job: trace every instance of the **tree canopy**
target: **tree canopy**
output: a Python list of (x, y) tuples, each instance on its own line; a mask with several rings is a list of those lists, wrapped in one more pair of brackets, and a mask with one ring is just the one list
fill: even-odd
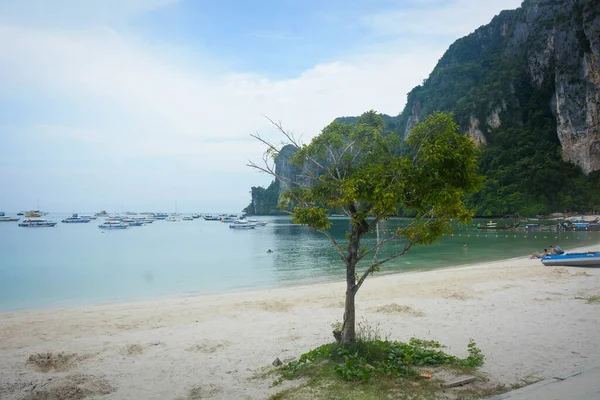
[[(326, 127), (308, 145), (300, 143), (279, 124), (275, 124), (297, 150), (289, 159), (301, 172), (297, 180), (277, 174), (271, 161), (278, 156), (280, 149), (257, 135), (252, 135), (268, 146), (264, 165), (250, 164), (250, 166), (273, 175), (286, 189), (282, 195), (282, 206), (291, 209), (293, 222), (305, 225), (325, 234), (334, 246), (346, 268), (347, 287), (343, 327), (339, 338), (344, 343), (352, 343), (355, 339), (355, 322), (354, 297), (367, 277), (380, 269), (381, 265), (405, 254), (414, 246), (430, 244), (443, 234), (451, 231), (450, 220), (466, 222), (473, 216), (463, 203), (463, 197), (477, 189), (482, 181), (477, 164), (477, 150), (470, 139), (458, 133), (458, 126), (449, 113), (435, 113), (413, 128), (404, 146), (398, 143), (396, 135), (383, 135), (384, 121), (374, 110), (364, 113), (353, 126), (335, 121)], [(362, 235), (377, 229), (380, 221), (397, 214), (399, 208), (411, 212), (415, 215), (408, 225), (397, 230), (389, 237), (380, 240), (370, 248), (360, 248)], [(347, 234), (345, 243), (340, 243), (329, 233), (330, 221), (328, 215), (334, 210), (350, 217), (351, 229)], [(377, 258), (380, 247), (395, 241), (401, 245), (398, 251), (384, 259)]]

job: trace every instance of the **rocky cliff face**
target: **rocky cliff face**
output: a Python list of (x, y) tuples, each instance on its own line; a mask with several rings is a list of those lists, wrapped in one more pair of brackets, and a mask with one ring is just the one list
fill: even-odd
[[(301, 172), (299, 168), (289, 162), (290, 157), (296, 152), (297, 148), (292, 145), (285, 145), (281, 150), (275, 162), (275, 169), (277, 174), (281, 176), (296, 182), (303, 180), (300, 176)], [(285, 191), (290, 188), (291, 185), (289, 181), (285, 180), (281, 180), (279, 186), (279, 196)]]
[[(435, 109), (454, 111), (461, 126), (477, 143), (486, 144), (504, 124), (523, 125), (528, 117), (523, 111), (534, 101), (540, 101), (550, 109), (555, 119), (556, 134), (561, 145), (563, 160), (579, 165), (585, 174), (600, 169), (600, 2), (596, 0), (525, 0), (520, 9), (503, 12), (488, 25), (481, 27), (472, 34), (455, 42), (442, 58), (424, 85), (416, 88), (409, 94), (407, 105), (400, 118), (401, 131), (405, 136), (416, 122)], [(446, 101), (435, 95), (447, 91)]]

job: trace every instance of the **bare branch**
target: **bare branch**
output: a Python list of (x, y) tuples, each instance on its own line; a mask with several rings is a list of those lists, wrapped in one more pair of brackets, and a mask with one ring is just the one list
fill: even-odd
[(299, 139), (296, 139), (294, 135), (292, 133), (285, 130), (281, 122), (276, 122), (267, 116), (263, 114), (260, 114), (265, 118), (283, 134), (289, 141), (292, 145), (298, 148), (299, 148), (303, 145), (302, 144)]
[[(378, 224), (379, 220), (378, 219), (375, 225), (376, 229), (376, 244), (379, 245), (380, 241), (380, 237), (379, 226)], [(373, 259), (373, 263), (376, 263), (377, 261), (377, 256), (379, 252), (380, 247), (377, 247)]]
[(397, 258), (406, 254), (414, 244), (414, 242), (411, 242), (406, 245), (402, 251), (391, 256), (385, 259), (372, 264), (363, 274), (357, 283), (353, 288), (353, 291), (356, 293), (369, 275), (374, 272), (377, 267), (385, 263)]
[(402, 234), (403, 233), (410, 228), (412, 228), (416, 223), (416, 221), (412, 221), (410, 224), (403, 228), (398, 230), (390, 237), (380, 242), (375, 246), (371, 248), (362, 254), (360, 256), (356, 262), (360, 261), (369, 254), (374, 251), (378, 251), (381, 247), (390, 242), (399, 238)]
[(324, 229), (317, 229), (317, 231), (323, 233), (330, 241), (334, 246), (338, 252), (342, 260), (342, 261), (346, 262), (347, 258), (342, 248), (328, 231)]

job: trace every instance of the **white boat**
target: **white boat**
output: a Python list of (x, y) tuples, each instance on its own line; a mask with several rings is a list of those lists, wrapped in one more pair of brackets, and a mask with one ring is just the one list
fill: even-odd
[(14, 222), (19, 221), (19, 218), (13, 218), (9, 216), (0, 216), (0, 222)]
[(78, 216), (78, 214), (74, 214), (71, 216), (61, 221), (64, 223), (88, 223), (92, 220), (91, 219)]
[(167, 218), (166, 217), (165, 221), (172, 222), (176, 222), (179, 220), (173, 216), (171, 216)]
[(121, 222), (128, 225), (129, 226), (143, 226), (144, 222), (139, 219), (131, 218), (124, 218), (120, 220), (122, 221)]
[(98, 225), (99, 228), (107, 230), (110, 229), (125, 229), (129, 226), (119, 220), (108, 221), (108, 220), (102, 224)]
[(187, 221), (193, 221), (194, 218), (190, 216), (186, 216), (182, 218), (184, 219), (182, 220)]
[(244, 230), (245, 229), (254, 229), (255, 227), (255, 225), (253, 224), (245, 223), (234, 223), (229, 225), (229, 228), (234, 229)]
[(54, 222), (50, 222), (44, 219), (27, 219), (17, 225), (21, 226), (19, 227), (53, 227), (58, 223)]

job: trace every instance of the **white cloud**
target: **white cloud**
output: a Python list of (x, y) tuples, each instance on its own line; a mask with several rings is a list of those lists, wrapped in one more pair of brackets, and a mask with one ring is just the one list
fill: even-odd
[[(262, 147), (248, 137), (257, 130), (274, 140), (279, 138), (261, 114), (283, 122), (285, 127), (301, 135), (306, 142), (337, 116), (357, 115), (369, 109), (395, 115), (403, 109), (407, 92), (427, 77), (445, 49), (439, 44), (418, 45), (418, 35), (410, 47), (394, 41), (366, 49), (334, 62), (315, 66), (293, 79), (273, 80), (266, 76), (223, 70), (218, 61), (198, 57), (194, 65), (178, 63), (182, 48), (160, 47), (116, 30), (96, 25), (92, 28), (69, 30), (4, 23), (0, 27), (0, 81), (39, 92), (75, 107), (85, 106), (92, 117), (76, 122), (66, 118), (58, 122), (34, 121), (26, 129), (27, 138), (44, 138), (50, 143), (82, 148), (87, 158), (104, 167), (89, 167), (87, 177), (99, 183), (88, 192), (88, 204), (99, 206), (90, 199), (97, 192), (115, 189), (127, 194), (130, 203), (152, 205), (138, 199), (155, 196), (157, 202), (168, 203), (178, 197), (182, 204), (191, 204), (196, 198), (198, 207), (212, 211), (240, 209), (249, 202), (249, 186), (268, 183), (269, 179), (258, 175), (245, 166), (248, 159), (260, 160)], [(458, 0), (445, 9), (426, 15), (401, 13), (371, 16), (364, 21), (385, 34), (415, 33), (420, 25), (425, 30), (448, 34), (463, 34), (466, 26), (477, 26), (487, 22), (489, 13), (497, 13), (501, 6), (487, 7), (476, 1)], [(95, 19), (125, 18), (129, 15), (167, 4), (172, 0), (129, 0), (124, 3), (112, 0), (95, 3), (91, 13)], [(10, 169), (12, 176), (3, 184), (17, 194), (24, 179), (41, 176), (50, 181), (81, 180), (85, 173), (62, 168), (40, 168)], [(68, 187), (45, 203), (58, 206), (67, 200)], [(57, 147), (55, 159), (69, 160), (72, 155)], [(79, 1), (62, 0), (75, 8), (69, 12), (77, 15)], [(30, 150), (35, 150), (36, 141), (32, 139)], [(422, 21), (419, 26), (406, 18)], [(136, 190), (127, 189), (135, 181)], [(457, 23), (444, 24), (455, 18)]]
[(379, 34), (396, 36), (411, 35), (415, 38), (438, 35), (445, 36), (453, 41), (472, 32), (480, 26), (486, 24), (502, 10), (520, 7), (521, 0), (456, 0), (441, 4), (435, 1), (430, 4), (424, 4), (423, 7), (381, 11), (364, 17), (362, 22)]

